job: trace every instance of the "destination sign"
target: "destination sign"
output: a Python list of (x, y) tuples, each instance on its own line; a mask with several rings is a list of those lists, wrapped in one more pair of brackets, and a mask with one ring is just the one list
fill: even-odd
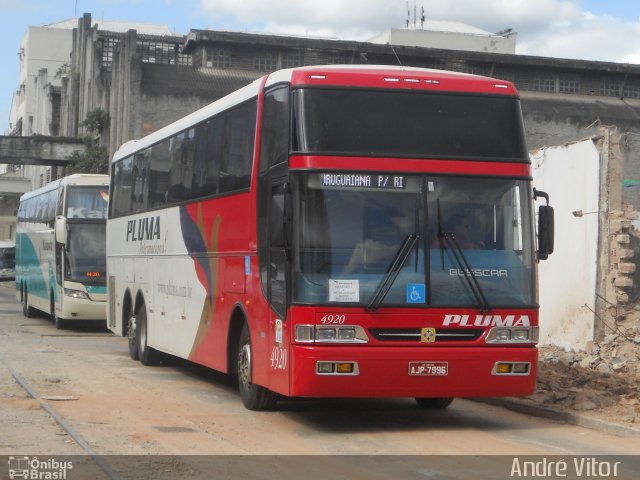
[(407, 184), (405, 176), (377, 174), (336, 174), (326, 173), (321, 175), (321, 186), (326, 187), (368, 188), (381, 189), (406, 189)]

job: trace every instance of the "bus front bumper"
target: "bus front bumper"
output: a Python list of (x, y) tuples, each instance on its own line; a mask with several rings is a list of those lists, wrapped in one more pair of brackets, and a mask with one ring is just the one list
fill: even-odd
[[(308, 346), (292, 345), (290, 396), (301, 397), (463, 397), (525, 396), (534, 393), (537, 370), (537, 349), (533, 347), (435, 347), (428, 348), (402, 347), (380, 347)], [(349, 363), (353, 363), (353, 372), (349, 372)], [(337, 373), (338, 368), (345, 369), (344, 373)]]
[(96, 301), (84, 299), (79, 299), (67, 296), (65, 296), (63, 302), (62, 312), (57, 312), (60, 317), (65, 320), (74, 321), (91, 320), (102, 321), (106, 320), (106, 301)]

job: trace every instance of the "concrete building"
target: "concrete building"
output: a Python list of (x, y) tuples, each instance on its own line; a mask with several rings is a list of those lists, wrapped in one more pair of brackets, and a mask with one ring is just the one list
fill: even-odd
[[(20, 42), (18, 73), (18, 87), (13, 95), (9, 121), (9, 129), (6, 134), (14, 136), (31, 136), (35, 135), (56, 136), (61, 134), (61, 120), (65, 117), (61, 111), (63, 82), (73, 78), (71, 71), (71, 58), (75, 30), (78, 25), (78, 18), (74, 18), (42, 26), (29, 26)], [(5, 164), (0, 166), (0, 239), (13, 238), (8, 236), (15, 234), (15, 217), (19, 196), (23, 193), (42, 186), (59, 177), (61, 169), (54, 166)], [(133, 28), (142, 33), (150, 35), (170, 35), (169, 27), (163, 25), (108, 21), (101, 20), (92, 24), (95, 29), (101, 28), (121, 34)], [(77, 136), (77, 127), (71, 136)]]

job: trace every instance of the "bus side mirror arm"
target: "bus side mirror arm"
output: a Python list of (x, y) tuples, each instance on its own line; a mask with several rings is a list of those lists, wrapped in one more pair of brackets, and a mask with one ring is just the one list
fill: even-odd
[(546, 205), (540, 205), (538, 212), (538, 259), (542, 260), (546, 260), (550, 254), (554, 252), (554, 210), (549, 204), (549, 197), (547, 193), (533, 188), (534, 200), (538, 198), (544, 198), (546, 201)]
[(66, 245), (67, 241), (67, 227), (66, 218), (62, 216), (57, 216), (55, 220), (54, 229), (55, 242)]

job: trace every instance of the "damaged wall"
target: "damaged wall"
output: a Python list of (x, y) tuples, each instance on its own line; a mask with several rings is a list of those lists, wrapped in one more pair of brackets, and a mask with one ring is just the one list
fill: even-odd
[[(540, 345), (554, 345), (575, 350), (583, 349), (588, 341), (593, 340), (596, 283), (597, 279), (597, 253), (599, 214), (599, 185), (600, 179), (599, 152), (591, 138), (574, 144), (542, 149), (532, 154), (533, 183), (535, 187), (548, 193), (555, 212), (555, 248), (553, 254), (539, 264), (540, 324)], [(572, 212), (581, 210), (588, 213), (577, 218)]]
[(623, 144), (624, 136), (617, 133), (615, 128), (600, 127), (599, 135), (566, 145), (541, 149), (532, 154), (534, 186), (549, 193), (555, 212), (555, 250), (548, 260), (540, 262), (540, 344), (554, 345), (573, 350), (587, 350), (594, 340), (600, 341), (615, 329), (617, 322), (637, 299), (637, 285), (634, 278), (638, 272), (640, 238), (632, 223), (639, 217), (636, 209), (623, 201), (622, 189), (626, 152)]

